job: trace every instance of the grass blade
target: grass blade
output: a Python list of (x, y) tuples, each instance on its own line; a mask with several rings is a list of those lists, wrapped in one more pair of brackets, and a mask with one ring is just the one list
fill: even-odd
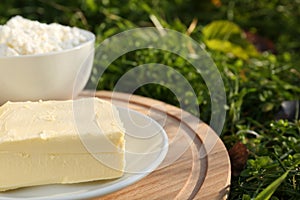
[(287, 171), (282, 175), (274, 181), (267, 187), (262, 191), (259, 193), (255, 199), (256, 200), (268, 200), (276, 190), (280, 184), (284, 181), (287, 176), (289, 172), (289, 170)]

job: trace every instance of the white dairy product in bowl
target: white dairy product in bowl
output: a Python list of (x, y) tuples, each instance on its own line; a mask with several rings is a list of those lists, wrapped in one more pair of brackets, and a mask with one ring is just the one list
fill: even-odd
[(45, 100), (55, 99), (59, 100), (64, 99), (68, 99), (78, 94), (84, 87), (88, 80), (92, 68), (94, 56), (94, 48), (95, 38), (94, 34), (88, 31), (74, 27), (64, 26), (56, 23), (46, 24), (26, 19), (20, 16), (12, 17), (5, 25), (0, 26), (0, 104), (10, 101)]

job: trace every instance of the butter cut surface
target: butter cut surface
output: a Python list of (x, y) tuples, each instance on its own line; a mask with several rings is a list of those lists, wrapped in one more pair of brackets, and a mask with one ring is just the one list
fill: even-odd
[(61, 101), (19, 102), (8, 102), (0, 107), (0, 191), (4, 191), (17, 188), (30, 186), (50, 184), (65, 184), (118, 178), (122, 176), (124, 172), (125, 159), (124, 152), (125, 146), (124, 135), (125, 131), (121, 122), (118, 111), (115, 106), (108, 102), (97, 98), (84, 98), (84, 99)]

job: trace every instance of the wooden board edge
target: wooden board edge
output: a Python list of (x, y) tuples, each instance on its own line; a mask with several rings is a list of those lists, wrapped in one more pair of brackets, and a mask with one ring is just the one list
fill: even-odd
[[(171, 115), (173, 117), (183, 121), (186, 125), (193, 129), (195, 122), (198, 122), (199, 124), (198, 128), (202, 129), (202, 131), (196, 131), (197, 135), (203, 143), (205, 145), (207, 141), (207, 138), (210, 138), (208, 142), (215, 142), (215, 145), (210, 145), (209, 149), (205, 148), (206, 155), (200, 155), (203, 159), (207, 159), (207, 163), (208, 167), (205, 179), (203, 184), (198, 192), (196, 191), (194, 195), (193, 199), (205, 198), (210, 199), (227, 199), (229, 192), (230, 188), (231, 174), (231, 168), (229, 156), (226, 148), (222, 141), (216, 133), (206, 124), (202, 122), (197, 118), (188, 112), (184, 111), (179, 108), (154, 99), (137, 95), (123, 93), (119, 92), (105, 91), (84, 91), (80, 96), (95, 96), (97, 97), (118, 99), (129, 103), (131, 102), (148, 108), (149, 101), (153, 105), (162, 105), (166, 106), (167, 110), (172, 110)], [(219, 174), (212, 173), (212, 171), (216, 171), (216, 166), (222, 169)], [(221, 163), (217, 162), (221, 158), (227, 162)], [(179, 112), (183, 118), (179, 119), (178, 117)], [(155, 109), (159, 109), (161, 108), (156, 106)], [(221, 178), (223, 180), (216, 181)], [(204, 128), (208, 131), (203, 131)], [(166, 110), (159, 110), (163, 112)], [(202, 154), (203, 152), (200, 151), (199, 153)], [(144, 103), (148, 101), (148, 104)], [(213, 192), (215, 195), (211, 195)]]

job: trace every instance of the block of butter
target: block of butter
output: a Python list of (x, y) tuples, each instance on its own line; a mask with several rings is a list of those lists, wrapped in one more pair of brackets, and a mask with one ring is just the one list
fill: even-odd
[(61, 101), (17, 102), (8, 102), (0, 107), (0, 191), (4, 191), (17, 188), (30, 186), (50, 184), (62, 184), (84, 182), (98, 180), (119, 178), (123, 175), (125, 162), (124, 155), (125, 147), (124, 134), (125, 130), (119, 116), (118, 111), (115, 106), (108, 102), (97, 98), (82, 98), (84, 99)]

